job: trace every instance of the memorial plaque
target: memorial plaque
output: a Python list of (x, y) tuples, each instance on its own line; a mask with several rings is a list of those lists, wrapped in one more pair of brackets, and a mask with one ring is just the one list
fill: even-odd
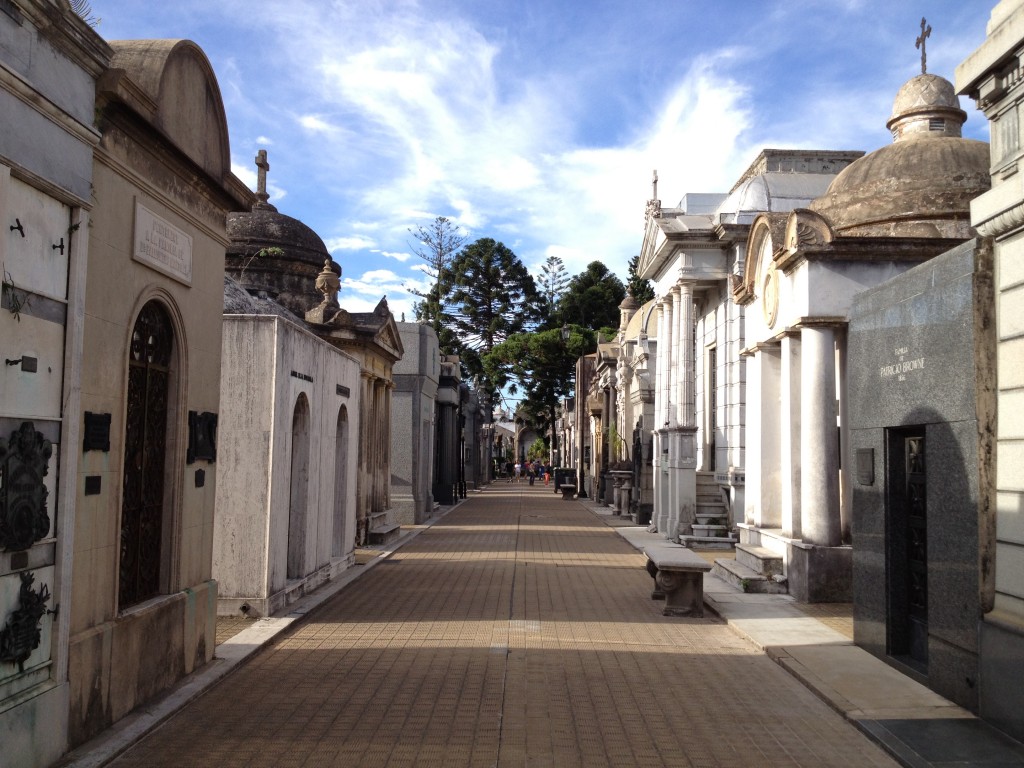
[(84, 415), (84, 426), (83, 451), (97, 450), (105, 452), (110, 452), (110, 436), (111, 414), (93, 413), (86, 411)]
[(148, 209), (140, 203), (136, 202), (133, 259), (188, 285), (192, 283), (192, 259), (193, 241), (190, 235)]
[(86, 476), (84, 486), (84, 495), (88, 496), (93, 495), (99, 495), (101, 492), (101, 476), (97, 475), (93, 475), (89, 476)]
[(204, 460), (212, 462), (216, 460), (216, 442), (217, 414), (208, 412), (198, 413), (190, 410), (188, 419), (189, 423), (189, 437), (187, 455), (187, 462), (192, 463), (198, 460)]
[(40, 644), (42, 636), (40, 622), (46, 611), (45, 603), (50, 600), (49, 587), (44, 583), (37, 591), (33, 591), (32, 586), (35, 577), (30, 571), (21, 573), (20, 606), (9, 617), (5, 626), (0, 632), (0, 662), (17, 664), (20, 672), (24, 672), (24, 663)]
[(26, 421), (16, 430), (7, 441), (0, 440), (0, 549), (15, 551), (27, 549), (49, 533), (50, 521), (46, 510), (48, 491), (44, 482), (52, 452), (52, 443), (36, 430), (32, 422)]

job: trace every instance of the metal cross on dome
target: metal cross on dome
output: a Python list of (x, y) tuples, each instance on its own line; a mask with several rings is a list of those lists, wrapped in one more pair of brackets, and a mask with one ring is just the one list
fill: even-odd
[(921, 64), (922, 74), (926, 74), (926, 40), (930, 35), (932, 31), (931, 26), (926, 24), (926, 19), (922, 16), (921, 23), (921, 35), (915, 39), (915, 48), (921, 49)]

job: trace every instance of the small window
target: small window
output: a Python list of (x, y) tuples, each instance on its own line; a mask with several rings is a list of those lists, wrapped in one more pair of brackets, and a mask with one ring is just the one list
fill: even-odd
[(929, 118), (929, 131), (945, 131), (945, 120), (941, 118)]

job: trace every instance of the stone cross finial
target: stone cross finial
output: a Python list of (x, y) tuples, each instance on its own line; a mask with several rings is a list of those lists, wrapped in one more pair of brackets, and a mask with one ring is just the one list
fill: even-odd
[(266, 188), (266, 175), (270, 168), (267, 158), (267, 153), (265, 149), (260, 149), (257, 154), (255, 159), (255, 163), (258, 169), (257, 194), (258, 203), (267, 203), (269, 198)]
[(652, 185), (653, 197), (647, 202), (645, 212), (645, 223), (653, 217), (658, 219), (661, 215), (661, 202), (657, 196), (657, 192), (658, 176), (656, 168), (653, 172)]
[(915, 48), (921, 49), (921, 64), (922, 74), (926, 74), (926, 40), (930, 35), (932, 30), (931, 26), (926, 24), (926, 19), (922, 16), (921, 23), (921, 35), (915, 39)]

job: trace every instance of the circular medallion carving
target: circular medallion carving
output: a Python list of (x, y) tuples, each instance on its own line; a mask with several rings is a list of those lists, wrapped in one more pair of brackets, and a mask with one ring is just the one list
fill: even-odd
[(762, 306), (765, 320), (769, 328), (773, 328), (777, 318), (779, 297), (778, 275), (775, 265), (771, 264), (764, 280), (762, 294)]

